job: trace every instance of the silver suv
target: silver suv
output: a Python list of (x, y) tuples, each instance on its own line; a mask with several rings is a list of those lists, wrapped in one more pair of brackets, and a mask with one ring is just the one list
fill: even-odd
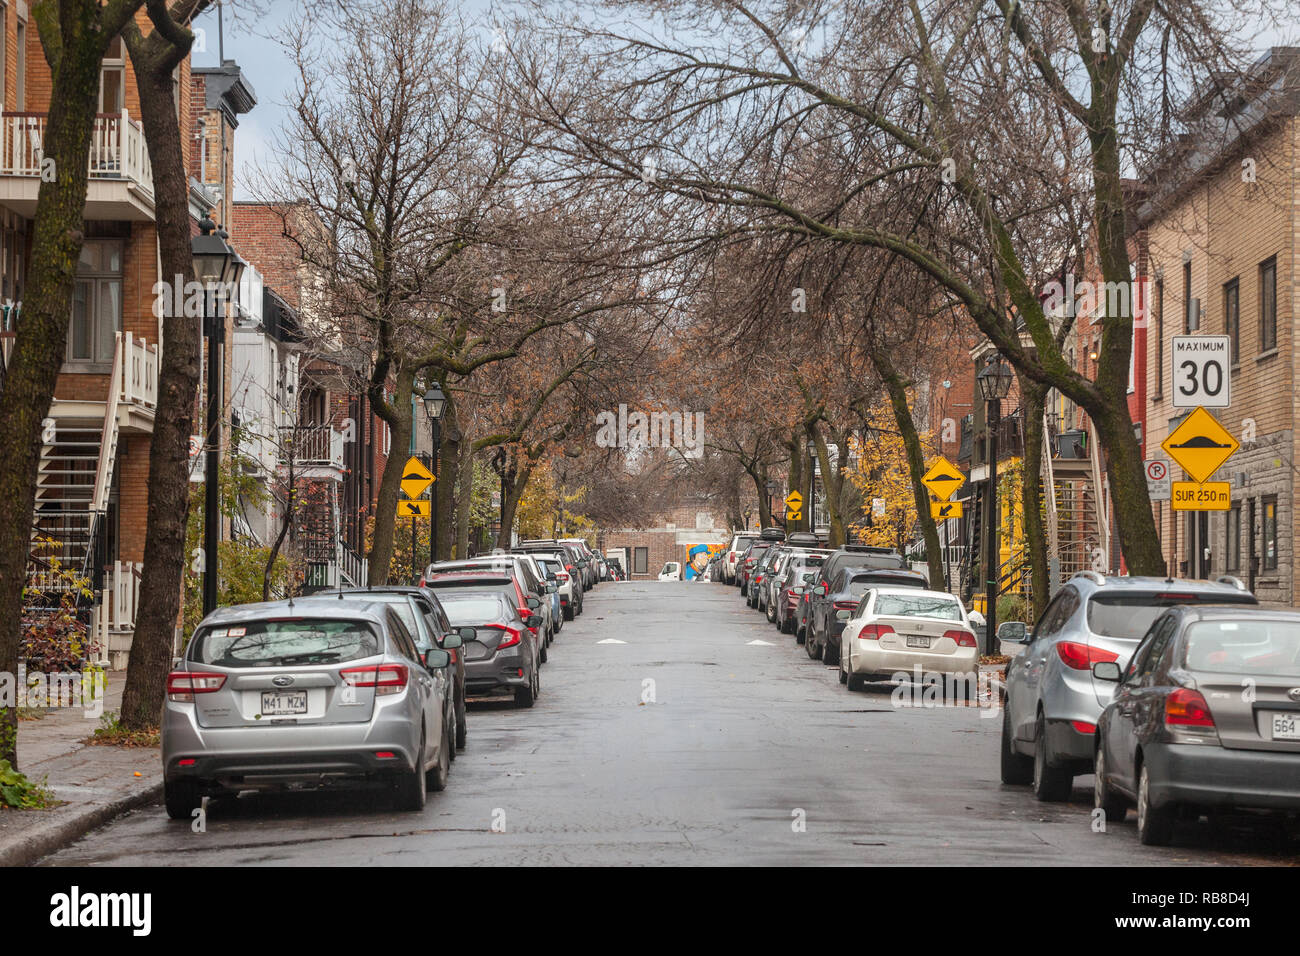
[(1024, 643), (1024, 651), (1012, 659), (1007, 670), (1001, 748), (1001, 780), (1009, 784), (1032, 784), (1036, 796), (1043, 801), (1062, 801), (1070, 797), (1074, 776), (1091, 772), (1094, 760), (1096, 725), (1100, 714), (1113, 695), (1114, 683), (1093, 677), (1093, 664), (1114, 661), (1123, 669), (1149, 628), (1166, 607), (1190, 604), (1257, 604), (1256, 598), (1235, 578), (1221, 578), (1216, 582), (1104, 575), (1084, 570), (1060, 588), (1033, 629), (1022, 636), (1009, 634), (1016, 628), (999, 628), (1001, 643)]
[[(352, 599), (270, 602), (217, 609), (201, 621), (176, 668), (169, 675), (161, 731), (165, 805), (172, 819), (189, 819), (205, 795), (232, 795), (246, 789), (278, 789), (291, 784), (318, 784), (373, 779), (390, 782), (403, 809), (420, 810), (429, 789), (445, 789), (454, 740), (454, 708), (448, 706), (453, 691), (447, 650), (434, 648), (421, 655), (397, 612), (389, 604)], [(460, 636), (448, 634), (443, 647), (460, 645)]]

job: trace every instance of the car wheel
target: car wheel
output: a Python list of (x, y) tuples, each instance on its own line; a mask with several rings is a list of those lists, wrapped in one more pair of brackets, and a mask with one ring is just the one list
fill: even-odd
[(865, 690), (868, 675), (863, 675), (848, 673), (846, 675), (846, 683), (847, 689), (851, 692), (859, 692)]
[(1015, 751), (1012, 744), (1012, 733), (1009, 713), (1004, 703), (1001, 739), (1001, 755), (1000, 766), (1002, 783), (1012, 785), (1025, 785), (1033, 782), (1033, 759), (1020, 754)]
[(539, 660), (540, 663), (546, 663), (548, 659), (547, 646), (547, 641), (543, 640), (540, 645)]
[(575, 615), (574, 614), (573, 606), (570, 605), (563, 608), (562, 613), (564, 620), (569, 621), (573, 620)]
[(456, 730), (455, 741), (457, 749), (464, 749), (467, 744), (467, 736), (466, 713), (464, 701), (462, 701), (456, 715)]
[(1094, 767), (1094, 807), (1102, 809), (1105, 823), (1119, 823), (1124, 821), (1127, 813), (1127, 801), (1108, 786), (1103, 780), (1106, 772), (1104, 744), (1098, 744)]
[(821, 652), (815, 641), (814, 637), (810, 631), (805, 641), (805, 650), (809, 658), (815, 660), (820, 659)]
[(1072, 789), (1073, 775), (1068, 768), (1050, 766), (1047, 746), (1045, 717), (1040, 713), (1037, 720), (1032, 784), (1034, 793), (1038, 800), (1045, 802), (1061, 802), (1068, 799)]
[(538, 682), (538, 671), (535, 665), (527, 687), (519, 688), (515, 689), (515, 703), (517, 707), (529, 708), (533, 706), (537, 695), (536, 690)]
[(184, 820), (192, 819), (193, 811), (202, 805), (202, 796), (198, 783), (192, 779), (177, 779), (164, 781), (164, 800), (167, 812), (171, 819)]
[(775, 622), (774, 606), (772, 602), (768, 602), (765, 607), (765, 612), (768, 622)]
[(822, 661), (828, 665), (838, 660), (840, 651), (838, 640), (833, 646), (828, 638), (822, 647)]
[(439, 760), (434, 769), (428, 772), (426, 779), (427, 788), (435, 792), (441, 792), (446, 789), (449, 778), (451, 760), (454, 759), (455, 749), (452, 743), (455, 733), (444, 733)]
[(796, 622), (793, 625), (793, 632), (795, 636), (796, 644), (801, 645), (806, 643), (806, 630)]
[(1137, 828), (1139, 841), (1144, 845), (1157, 846), (1167, 846), (1172, 840), (1174, 819), (1176, 814), (1176, 808), (1170, 805), (1156, 810), (1150, 803), (1150, 786), (1148, 769), (1145, 765), (1140, 768), (1137, 805)]
[(846, 684), (848, 679), (848, 673), (844, 667), (842, 657), (838, 663), (838, 672), (839, 682), (842, 684)]
[(427, 798), (427, 777), (423, 765), (425, 750), (425, 739), (423, 735), (417, 752), (416, 765), (413, 770), (401, 773), (396, 784), (396, 801), (399, 809), (410, 811), (419, 811), (424, 808)]

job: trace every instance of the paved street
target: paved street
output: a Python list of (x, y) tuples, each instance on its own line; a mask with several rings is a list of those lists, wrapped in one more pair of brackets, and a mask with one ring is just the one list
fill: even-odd
[[(1293, 861), (1296, 847), (1263, 830), (1191, 828), (1168, 850), (1139, 847), (1132, 818), (1102, 835), (1090, 831), (1091, 777), (1079, 778), (1070, 805), (1039, 805), (1025, 788), (1002, 788), (997, 779), (998, 720), (982, 719), (975, 708), (895, 709), (885, 687), (851, 694), (838, 684), (834, 669), (810, 661), (791, 637), (781, 635), (725, 585), (607, 582), (588, 595), (585, 615), (565, 625), (542, 672), (542, 696), (532, 711), (481, 703), (470, 710), (469, 746), (453, 765), (450, 787), (417, 814), (395, 812), (376, 794), (341, 793), (250, 796), (210, 807), (206, 834), (169, 820), (160, 804), (138, 809), (43, 862), (64, 865), (679, 864), (1213, 864)], [(806, 810), (806, 832), (792, 830), (795, 809)], [(643, 687), (652, 679), (655, 702), (641, 705)], [(503, 815), (505, 833), (491, 830)]]

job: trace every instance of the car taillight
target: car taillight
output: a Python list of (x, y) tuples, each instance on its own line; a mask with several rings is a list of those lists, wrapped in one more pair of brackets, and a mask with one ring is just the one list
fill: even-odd
[(1165, 723), (1170, 726), (1216, 728), (1207, 703), (1202, 694), (1198, 691), (1187, 688), (1179, 688), (1168, 696), (1165, 707)]
[(1101, 662), (1112, 662), (1118, 659), (1117, 653), (1093, 647), (1089, 645), (1070, 641), (1062, 641), (1056, 645), (1057, 652), (1063, 662), (1072, 669), (1081, 670), (1090, 670), (1093, 664)]
[(490, 628), (502, 631), (505, 635), (497, 645), (498, 649), (513, 646), (519, 644), (522, 639), (522, 632), (518, 630), (504, 625), (496, 624), (485, 625)]
[(973, 633), (959, 629), (952, 629), (945, 632), (943, 637), (951, 639), (960, 647), (976, 647), (976, 640)]
[(859, 639), (876, 640), (887, 634), (894, 634), (895, 632), (891, 625), (883, 624), (868, 624), (861, 629), (858, 635)]
[(339, 673), (345, 683), (355, 687), (373, 687), (377, 696), (396, 694), (405, 689), (409, 676), (407, 666), (400, 664), (380, 664), (344, 669)]
[(566, 573), (557, 572), (556, 577), (558, 582), (569, 582), (569, 575)]
[(1079, 733), (1085, 735), (1094, 735), (1096, 731), (1096, 725), (1085, 721), (1075, 720), (1071, 720), (1070, 723), (1074, 730)]
[(183, 671), (174, 671), (168, 674), (166, 685), (166, 692), (169, 700), (179, 702), (193, 702), (195, 693), (210, 693), (220, 690), (226, 679), (226, 675), (211, 673)]
[(849, 601), (838, 601), (834, 603), (834, 608), (838, 610), (854, 610), (857, 606), (857, 602)]

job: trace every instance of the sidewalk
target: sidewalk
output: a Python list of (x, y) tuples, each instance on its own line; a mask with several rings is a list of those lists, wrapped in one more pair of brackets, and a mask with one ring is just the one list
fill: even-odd
[[(82, 742), (100, 726), (98, 717), (78, 707), (49, 708), (42, 719), (19, 721), (18, 740), (19, 769), (32, 781), (44, 781), (61, 805), (51, 810), (0, 810), (0, 866), (27, 865), (79, 838), (129, 809), (160, 798), (162, 787), (161, 761), (157, 748), (130, 748), (86, 745)], [(119, 710), (126, 673), (109, 672), (106, 677), (104, 713)]]

